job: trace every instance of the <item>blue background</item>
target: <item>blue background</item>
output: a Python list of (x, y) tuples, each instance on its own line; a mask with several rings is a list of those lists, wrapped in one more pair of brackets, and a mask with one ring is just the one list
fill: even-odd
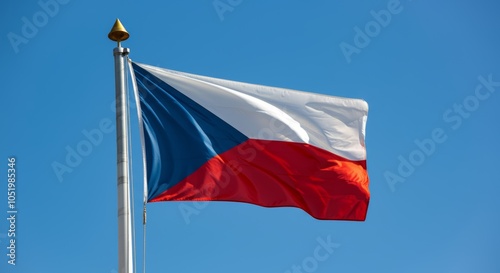
[[(112, 50), (116, 45), (106, 37), (116, 17), (120, 18), (132, 37), (123, 44), (131, 49), (130, 57), (135, 61), (201, 75), (348, 97), (365, 99), (370, 106), (366, 140), (372, 197), (366, 222), (318, 221), (297, 208), (270, 209), (239, 203), (161, 203), (148, 205), (147, 272), (394, 272), (500, 272), (499, 155), (500, 147), (499, 102), (500, 62), (499, 2), (491, 0), (465, 1), (384, 0), (380, 1), (284, 1), (213, 0), (193, 1), (106, 1), (46, 0), (25, 2), (4, 0), (0, 10), (1, 86), (0, 113), (0, 238), (0, 272), (117, 272), (117, 208), (114, 115), (114, 71)], [(16, 266), (7, 265), (7, 159), (15, 155), (17, 180)], [(132, 115), (138, 269), (142, 267), (141, 185), (142, 167), (136, 115)], [(95, 130), (103, 133), (79, 160), (67, 161), (69, 151), (81, 149), (89, 142), (84, 134)], [(53, 166), (58, 163), (66, 165), (71, 171), (58, 176)], [(489, 90), (484, 86), (476, 92), (480, 76), (494, 83)], [(336, 247), (332, 254), (322, 247), (321, 240), (334, 242)], [(415, 143), (428, 143), (422, 148)], [(344, 52), (347, 44), (352, 51)]]

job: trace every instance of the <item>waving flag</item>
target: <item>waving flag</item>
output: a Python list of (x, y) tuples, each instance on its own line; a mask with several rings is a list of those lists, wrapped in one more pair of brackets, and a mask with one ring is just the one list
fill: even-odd
[(365, 221), (370, 195), (368, 186), (369, 182), (366, 167), (365, 130), (368, 106), (364, 100), (336, 97), (225, 80), (184, 73), (132, 62), (139, 94), (145, 145), (148, 195), (148, 202), (169, 201), (232, 201), (249, 203), (266, 207), (298, 207), (318, 219)]

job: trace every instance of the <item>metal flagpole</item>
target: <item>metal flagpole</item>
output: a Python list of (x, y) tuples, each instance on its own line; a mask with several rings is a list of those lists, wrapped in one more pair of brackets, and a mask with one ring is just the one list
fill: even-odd
[(117, 42), (117, 46), (113, 51), (115, 63), (116, 108), (117, 163), (117, 180), (118, 202), (118, 261), (119, 273), (132, 273), (134, 269), (133, 264), (132, 241), (132, 230), (131, 207), (129, 177), (129, 172), (128, 121), (129, 112), (127, 100), (125, 69), (126, 58), (130, 51), (128, 48), (121, 47), (121, 42), (128, 39), (129, 35), (119, 20), (117, 19), (108, 36), (112, 40)]

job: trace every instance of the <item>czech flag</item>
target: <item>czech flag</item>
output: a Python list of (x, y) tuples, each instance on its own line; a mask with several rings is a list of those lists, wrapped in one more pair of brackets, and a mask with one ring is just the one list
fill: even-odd
[(298, 207), (317, 219), (365, 221), (370, 195), (366, 165), (365, 132), (368, 106), (364, 100), (336, 97), (219, 79), (174, 71), (133, 62), (132, 66), (138, 93), (144, 139), (148, 196), (148, 202), (171, 201), (229, 201), (249, 203), (265, 207)]

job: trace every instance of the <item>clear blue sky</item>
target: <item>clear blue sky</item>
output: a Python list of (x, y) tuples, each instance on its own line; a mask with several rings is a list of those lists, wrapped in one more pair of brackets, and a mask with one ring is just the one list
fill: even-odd
[[(500, 106), (500, 2), (491, 0), (465, 1), (380, 0), (374, 1), (251, 1), (247, 0), (161, 1), (90, 1), (60, 0), (22, 1), (4, 0), (0, 12), (2, 98), (0, 102), (0, 272), (113, 273), (117, 271), (117, 210), (115, 140), (113, 105), (114, 89), (113, 43), (106, 37), (116, 17), (120, 18), (132, 37), (123, 44), (131, 49), (130, 57), (135, 61), (186, 72), (234, 80), (362, 99), (369, 103), (367, 134), (368, 169), (371, 180), (371, 201), (366, 222), (320, 221), (295, 208), (268, 208), (236, 203), (161, 203), (148, 205), (147, 272), (215, 272), (219, 273), (276, 272), (383, 272), (390, 273), (437, 272), (500, 272), (500, 198), (500, 156)], [(7, 163), (10, 156), (16, 157), (16, 266), (8, 265)], [(135, 201), (139, 212), (142, 177), (137, 122), (133, 115)], [(68, 151), (83, 146), (91, 130), (100, 130), (103, 136), (78, 160), (67, 166)], [(142, 268), (142, 228), (137, 214), (138, 268)], [(58, 178), (53, 167), (56, 161), (71, 169)], [(194, 214), (184, 218), (180, 209), (188, 207)]]

